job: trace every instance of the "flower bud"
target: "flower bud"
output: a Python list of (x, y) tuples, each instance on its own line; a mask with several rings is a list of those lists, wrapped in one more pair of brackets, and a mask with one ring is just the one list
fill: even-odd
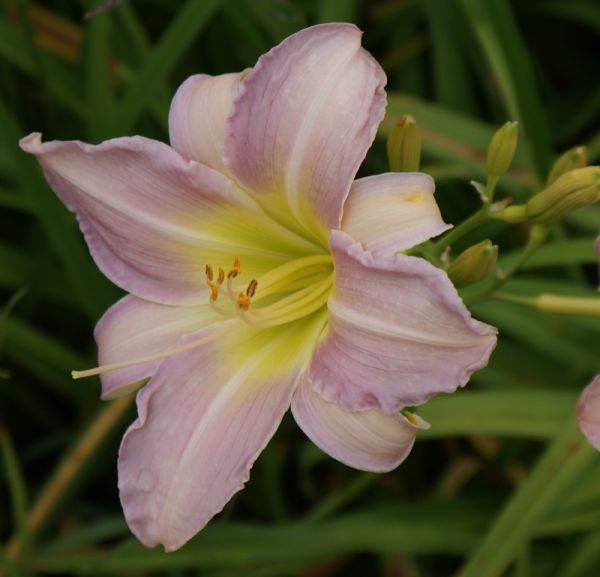
[(548, 185), (555, 181), (561, 176), (571, 170), (578, 168), (582, 168), (586, 166), (588, 162), (588, 157), (587, 148), (584, 146), (579, 146), (570, 149), (563, 153), (555, 162), (548, 176)]
[(492, 244), (490, 240), (485, 240), (470, 247), (463, 252), (452, 262), (447, 271), (448, 275), (456, 287), (460, 288), (479, 281), (494, 272), (496, 268), (498, 251), (498, 246)]
[(486, 165), (488, 174), (492, 176), (499, 177), (507, 171), (514, 157), (518, 141), (518, 122), (514, 121), (509, 121), (504, 124), (494, 135), (488, 147)]
[(560, 176), (544, 190), (532, 197), (526, 205), (527, 217), (530, 221), (537, 223), (548, 223), (559, 219), (580, 207), (591, 205), (600, 199), (600, 167), (592, 166), (572, 170)]
[(421, 143), (419, 130), (415, 120), (411, 115), (403, 115), (390, 132), (387, 142), (387, 151), (390, 170), (396, 172), (414, 172), (419, 170), (420, 165)]

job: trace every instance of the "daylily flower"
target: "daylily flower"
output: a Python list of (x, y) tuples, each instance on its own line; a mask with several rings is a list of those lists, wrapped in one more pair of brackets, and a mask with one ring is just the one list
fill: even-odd
[(400, 252), (446, 230), (433, 196), (434, 182), (425, 174), (386, 174), (352, 180), (375, 136), (385, 108), (385, 73), (360, 45), (360, 32), (350, 24), (328, 24), (301, 30), (260, 58), (252, 71), (213, 77), (191, 76), (176, 92), (169, 115), (171, 147), (142, 137), (120, 138), (94, 146), (78, 142), (42, 142), (39, 133), (24, 138), (22, 148), (37, 156), (53, 189), (77, 217), (91, 252), (102, 272), (130, 293), (110, 309), (96, 326), (101, 375), (103, 399), (128, 393), (150, 377), (137, 396), (138, 417), (124, 436), (118, 460), (120, 497), (130, 528), (145, 545), (177, 549), (206, 524), (246, 482), (251, 467), (290, 405), (297, 423), (318, 446), (343, 463), (365, 470), (388, 471), (402, 462), (411, 450), (417, 431), (427, 425), (415, 415), (401, 410), (466, 384), (472, 372), (486, 364), (496, 341), (496, 329), (472, 319), (444, 272), (421, 259)]
[(600, 375), (597, 375), (590, 384), (586, 387), (581, 395), (577, 404), (577, 417), (579, 429), (587, 439), (592, 446), (600, 451)]

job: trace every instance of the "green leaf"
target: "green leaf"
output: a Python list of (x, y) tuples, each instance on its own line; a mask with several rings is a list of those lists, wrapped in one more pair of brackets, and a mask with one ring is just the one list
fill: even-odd
[(441, 2), (434, 0), (420, 0), (421, 5), (428, 19), (432, 36), (431, 48), (433, 53), (433, 77), (436, 100), (444, 107), (463, 112), (472, 112), (476, 108), (473, 88), (467, 65), (468, 60), (467, 53), (468, 48), (465, 42), (465, 33), (455, 0), (445, 0)]
[(317, 3), (318, 7), (317, 21), (322, 23), (329, 22), (357, 22), (359, 0), (322, 0)]
[(164, 84), (172, 70), (220, 7), (224, 0), (188, 0), (183, 7), (179, 9), (158, 43), (146, 60), (140, 71), (128, 87), (122, 102), (118, 106), (114, 122), (115, 129), (121, 133), (129, 133), (154, 96), (157, 89)]
[(489, 80), (496, 83), (503, 97), (508, 119), (519, 121), (527, 142), (530, 146), (530, 153), (539, 178), (544, 181), (550, 166), (550, 132), (544, 112), (545, 108), (539, 96), (535, 82), (535, 71), (512, 11), (510, 3), (503, 0), (460, 0), (488, 63), (493, 78)]
[(69, 349), (65, 345), (23, 321), (12, 316), (3, 320), (2, 327), (4, 338), (4, 352), (7, 357), (31, 373), (39, 377), (42, 382), (46, 383), (64, 398), (69, 399), (73, 402), (79, 402), (93, 398), (98, 393), (94, 384), (81, 385), (73, 382), (70, 376), (70, 369), (86, 366), (86, 361)]
[(568, 422), (562, 433), (549, 447), (537, 463), (527, 478), (515, 492), (494, 522), (490, 529), (462, 569), (457, 573), (457, 577), (496, 577), (502, 574), (516, 558), (522, 548), (532, 537), (536, 528), (563, 497), (569, 493), (578, 479), (584, 474), (597, 457), (596, 452), (590, 447), (572, 422)]
[(91, 19), (88, 25), (84, 48), (86, 80), (87, 122), (86, 133), (87, 139), (92, 142), (99, 142), (114, 135), (112, 130), (113, 104), (112, 92), (109, 75), (110, 71), (110, 55), (111, 14), (110, 13)]
[[(71, 112), (82, 117), (86, 108), (80, 98), (71, 89), (71, 84), (65, 81), (67, 73), (61, 62), (54, 58), (39, 52), (38, 57), (43, 64), (41, 69), (36, 63), (31, 51), (27, 35), (13, 23), (7, 21), (6, 17), (0, 16), (0, 57), (29, 76), (38, 80), (58, 102)], [(44, 72), (42, 78), (41, 74), (42, 68)]]
[[(529, 259), (522, 268), (526, 270), (545, 267), (560, 266), (571, 264), (591, 264), (597, 262), (598, 257), (594, 249), (595, 236), (586, 238), (581, 238), (562, 240), (549, 243), (539, 248)], [(502, 254), (498, 264), (503, 268), (509, 268), (518, 258), (520, 251), (516, 251), (512, 253)]]
[(545, 13), (554, 15), (560, 19), (567, 18), (575, 21), (584, 26), (588, 26), (592, 28), (598, 33), (600, 33), (600, 8), (596, 3), (592, 3), (585, 0), (571, 0), (567, 3), (562, 0), (545, 0), (541, 5)]
[(91, 320), (96, 320), (107, 306), (116, 299), (119, 292), (104, 279), (93, 263), (83, 244), (80, 234), (73, 225), (74, 220), (50, 190), (44, 181), (41, 172), (34, 159), (17, 148), (17, 144), (23, 133), (0, 99), (0, 123), (3, 127), (0, 136), (10, 148), (21, 188), (35, 208), (38, 221), (63, 268), (72, 289)]
[(560, 433), (564, 422), (572, 416), (577, 398), (576, 394), (567, 392), (541, 391), (495, 391), (485, 392), (471, 390), (459, 391), (453, 395), (436, 397), (417, 409), (417, 413), (431, 425), (430, 429), (419, 432), (418, 439), (432, 439), (463, 435), (481, 434), (536, 439), (544, 439), (553, 438)]
[(14, 530), (21, 540), (26, 540), (26, 524), (27, 492), (26, 484), (16, 450), (8, 431), (0, 424), (0, 447), (2, 454), (4, 465), (4, 475), (9, 491), (12, 510), (13, 522)]
[(79, 573), (88, 571), (121, 573), (126, 571), (167, 570), (190, 568), (195, 570), (218, 567), (243, 568), (265, 563), (294, 563), (335, 558), (358, 550), (377, 553), (396, 553), (401, 542), (403, 552), (418, 554), (438, 553), (463, 554), (473, 546), (481, 524), (479, 518), (458, 514), (459, 508), (453, 507), (454, 515), (441, 506), (436, 513), (421, 516), (393, 510), (393, 518), (381, 518), (371, 515), (340, 516), (336, 520), (319, 524), (306, 523), (269, 527), (229, 523), (225, 526), (211, 525), (183, 549), (166, 555), (160, 549), (148, 550), (133, 542), (108, 554), (104, 551), (53, 554), (41, 553), (22, 561), (22, 568), (41, 571), (71, 571)]
[(596, 530), (588, 534), (583, 535), (577, 545), (573, 547), (569, 555), (556, 573), (556, 577), (589, 577), (596, 574), (600, 561), (600, 531)]
[[(512, 303), (495, 301), (482, 304), (469, 305), (475, 316), (499, 328), (504, 339), (509, 335), (516, 341), (557, 361), (561, 362), (572, 371), (576, 370), (581, 374), (597, 371), (600, 367), (600, 360), (596, 352), (591, 350), (594, 344), (590, 342), (590, 348), (584, 348), (567, 335), (565, 329), (569, 324), (569, 320), (558, 321), (543, 314)], [(507, 284), (507, 290), (511, 285)]]

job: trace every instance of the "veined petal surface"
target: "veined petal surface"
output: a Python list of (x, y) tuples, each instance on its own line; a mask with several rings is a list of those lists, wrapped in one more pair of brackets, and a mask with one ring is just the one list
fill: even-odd
[(323, 313), (283, 327), (259, 330), (245, 327), (238, 321), (217, 325), (183, 339), (180, 345), (196, 340), (202, 345), (164, 360), (149, 384), (138, 393), (138, 418), (129, 429), (122, 442), (119, 459), (119, 484), (121, 501), (130, 528), (147, 547), (162, 544), (169, 551), (179, 548), (209, 521), (247, 481), (252, 464), (275, 431), (290, 402), (298, 377), (305, 369), (315, 340), (325, 320)]
[(119, 286), (139, 297), (166, 304), (197, 304), (208, 300), (204, 272), (205, 264), (229, 267), (234, 257), (239, 256), (247, 263), (246, 273), (257, 275), (289, 259), (291, 254), (305, 254), (307, 242), (269, 219), (256, 203), (227, 178), (209, 167), (184, 159), (168, 146), (156, 141), (140, 137), (113, 139), (96, 146), (75, 141), (42, 143), (40, 134), (35, 133), (20, 141), (24, 150), (37, 156), (52, 187), (69, 209), (75, 212), (93, 257), (103, 273)]
[(227, 124), (225, 146), (225, 162), (236, 179), (254, 194), (261, 204), (281, 221), (289, 217), (290, 211), (306, 230), (317, 233), (325, 242), (328, 230), (339, 226), (343, 204), (355, 174), (375, 136), (377, 127), (383, 117), (386, 99), (384, 89), (386, 78), (380, 66), (361, 46), (361, 33), (355, 26), (348, 24), (324, 24), (302, 30), (286, 39), (262, 57), (244, 79)]
[[(98, 348), (98, 365), (106, 365), (130, 361), (158, 354), (174, 347), (181, 337), (196, 332), (222, 318), (213, 311), (208, 304), (186, 307), (162, 305), (127, 295), (107, 310), (96, 326), (94, 333)], [(137, 387), (136, 382), (152, 376), (161, 362), (161, 358), (150, 361), (109, 371), (100, 375), (103, 399), (113, 399), (129, 393)]]
[(315, 352), (310, 370), (310, 377), (318, 391), (326, 398), (350, 410), (377, 409), (389, 415), (404, 407), (423, 403), (435, 394), (452, 391), (466, 384), (472, 372), (485, 366), (496, 343), (496, 332), (494, 328), (472, 319), (445, 273), (421, 259), (400, 254), (393, 258), (375, 258), (344, 232), (333, 231), (330, 240), (336, 274), (333, 291), (328, 303), (329, 313), (328, 327)]
[(600, 374), (593, 379), (593, 380), (584, 390), (577, 404), (577, 418), (579, 428), (591, 445), (600, 451)]
[(429, 427), (424, 421), (413, 414), (410, 419), (401, 414), (387, 415), (375, 410), (356, 412), (346, 410), (335, 403), (325, 400), (314, 388), (308, 377), (304, 376), (294, 395), (291, 408), (296, 421), (305, 434), (321, 449), (337, 460), (349, 466), (366, 471), (383, 472), (392, 470), (405, 460), (413, 446), (418, 430)]
[(422, 173), (388, 173), (359, 179), (354, 181), (345, 205), (341, 229), (361, 243), (365, 249), (376, 255), (393, 256), (396, 252), (407, 249), (443, 232), (452, 227), (443, 221), (434, 197), (435, 186), (432, 177)]
[(185, 158), (202, 163), (224, 174), (228, 173), (223, 164), (223, 153), (225, 129), (225, 122), (230, 112), (232, 102), (238, 91), (240, 80), (240, 73), (233, 73), (214, 76), (200, 74), (189, 77), (178, 89), (172, 101), (169, 116), (170, 145)]

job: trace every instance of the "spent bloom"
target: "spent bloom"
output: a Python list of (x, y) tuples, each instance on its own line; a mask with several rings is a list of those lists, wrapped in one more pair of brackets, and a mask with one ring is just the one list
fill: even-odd
[(150, 378), (137, 395), (138, 417), (123, 437), (118, 464), (120, 497), (129, 526), (143, 544), (175, 550), (201, 529), (244, 484), (254, 461), (275, 431), (289, 405), (298, 424), (320, 448), (347, 465), (371, 471), (390, 471), (406, 458), (424, 421), (403, 409), (466, 384), (471, 373), (486, 364), (496, 341), (496, 329), (472, 319), (445, 273), (421, 259), (400, 252), (448, 229), (435, 204), (433, 179), (421, 173), (385, 174), (353, 180), (385, 112), (385, 75), (375, 60), (360, 45), (360, 31), (350, 24), (327, 24), (301, 30), (261, 57), (252, 70), (237, 74), (191, 76), (176, 92), (169, 115), (170, 146), (141, 137), (119, 138), (94, 146), (78, 142), (42, 142), (39, 133), (23, 138), (22, 149), (37, 156), (49, 183), (78, 220), (97, 265), (114, 282), (130, 293), (108, 310), (96, 327), (101, 377), (103, 399), (128, 393)]

